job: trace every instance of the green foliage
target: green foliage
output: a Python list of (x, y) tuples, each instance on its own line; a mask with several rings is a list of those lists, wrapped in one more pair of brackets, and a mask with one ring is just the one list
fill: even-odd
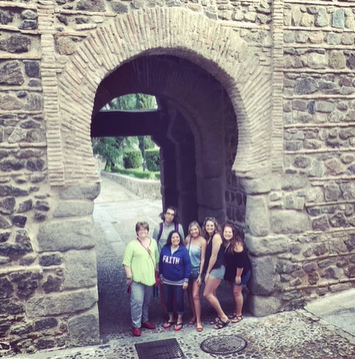
[[(102, 161), (105, 161), (105, 171), (109, 168), (114, 168), (116, 164), (123, 164), (123, 155), (125, 151), (133, 149), (136, 146), (137, 142), (142, 153), (142, 158), (145, 159), (145, 149), (155, 147), (154, 143), (149, 136), (140, 136), (140, 138), (136, 137), (125, 137), (103, 138), (92, 138), (93, 153), (99, 156)], [(111, 110), (118, 109), (124, 110), (157, 109), (157, 103), (155, 97), (147, 94), (128, 94), (114, 99), (104, 106), (102, 110)], [(142, 166), (142, 160), (140, 157), (138, 167)]]
[(153, 149), (155, 148), (155, 144), (151, 138), (151, 136), (145, 136), (145, 150), (149, 149)]
[(111, 138), (92, 138), (92, 143), (93, 151), (94, 155), (98, 155), (101, 160), (105, 162), (105, 169), (114, 167), (117, 160), (120, 154), (120, 150), (119, 149), (122, 145), (121, 138), (117, 137)]
[(159, 150), (157, 149), (150, 149), (145, 151), (146, 161), (147, 169), (150, 171), (160, 171), (160, 159)]
[(124, 153), (123, 158), (124, 168), (128, 169), (131, 168), (137, 168), (141, 167), (142, 163), (142, 159), (141, 152), (137, 150), (131, 150)]
[(138, 93), (139, 94), (129, 94), (113, 99), (109, 103), (105, 105), (104, 109), (108, 110), (111, 109), (133, 110), (146, 109), (156, 109), (157, 105), (155, 97), (150, 95)]
[(117, 167), (114, 167), (111, 172), (118, 173), (125, 175), (131, 176), (136, 178), (145, 179), (150, 179), (159, 180), (160, 178), (160, 173), (158, 172), (154, 172), (144, 171), (144, 172), (139, 169), (125, 169)]

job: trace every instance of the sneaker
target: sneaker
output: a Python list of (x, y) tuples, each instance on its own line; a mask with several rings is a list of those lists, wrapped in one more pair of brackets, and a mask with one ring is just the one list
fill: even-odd
[(143, 323), (142, 322), (142, 327), (148, 329), (155, 329), (155, 325), (147, 321)]
[(141, 336), (141, 332), (140, 328), (137, 328), (133, 327), (132, 330), (133, 335), (137, 337), (140, 336)]

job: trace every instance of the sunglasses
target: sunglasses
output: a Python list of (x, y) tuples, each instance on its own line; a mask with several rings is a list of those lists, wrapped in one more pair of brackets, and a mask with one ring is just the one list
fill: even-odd
[(210, 220), (211, 221), (216, 221), (216, 218), (212, 217), (206, 217), (205, 222)]

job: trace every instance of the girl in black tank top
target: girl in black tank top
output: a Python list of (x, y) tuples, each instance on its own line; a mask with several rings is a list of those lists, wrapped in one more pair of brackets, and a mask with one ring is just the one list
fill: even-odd
[(225, 327), (229, 324), (229, 319), (222, 309), (218, 299), (215, 293), (225, 273), (224, 258), (224, 249), (222, 239), (220, 233), (221, 229), (215, 218), (207, 217), (204, 222), (202, 230), (205, 238), (207, 241), (205, 263), (203, 273), (205, 276), (205, 286), (203, 294), (206, 299), (216, 311), (217, 316), (213, 322), (214, 324), (214, 329), (221, 329)]

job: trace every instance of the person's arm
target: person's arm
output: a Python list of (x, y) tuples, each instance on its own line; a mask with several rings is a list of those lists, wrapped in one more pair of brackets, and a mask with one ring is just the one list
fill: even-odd
[(184, 274), (184, 278), (183, 289), (187, 289), (188, 285), (188, 283), (191, 273), (191, 264), (189, 254), (186, 248), (184, 246), (183, 249), (183, 256)]
[(179, 233), (181, 237), (182, 241), (184, 241), (185, 237), (183, 228), (181, 224), (179, 224), (178, 229), (179, 229)]
[(197, 280), (197, 285), (200, 285), (201, 283), (201, 277), (203, 270), (205, 262), (206, 246), (206, 242), (204, 238), (203, 237), (203, 241), (201, 243), (201, 260), (199, 274)]
[(132, 284), (133, 279), (133, 275), (131, 267), (131, 263), (133, 255), (133, 246), (129, 243), (126, 248), (124, 253), (123, 264), (126, 276), (126, 284), (128, 285)]
[(131, 268), (128, 266), (124, 265), (124, 267), (126, 275), (126, 283), (128, 286), (132, 284), (133, 280)]
[(240, 255), (241, 259), (240, 263), (237, 263), (237, 267), (235, 281), (236, 284), (240, 284), (241, 282), (241, 277), (243, 272), (245, 260), (246, 259), (245, 257), (246, 253), (243, 251)]
[(206, 277), (208, 277), (211, 271), (217, 260), (219, 250), (222, 244), (222, 240), (220, 235), (218, 233), (214, 235), (212, 239), (212, 251), (208, 266), (206, 273)]
[(184, 242), (184, 246), (187, 247), (188, 243), (189, 245), (190, 239), (190, 235), (189, 235), (185, 238)]

